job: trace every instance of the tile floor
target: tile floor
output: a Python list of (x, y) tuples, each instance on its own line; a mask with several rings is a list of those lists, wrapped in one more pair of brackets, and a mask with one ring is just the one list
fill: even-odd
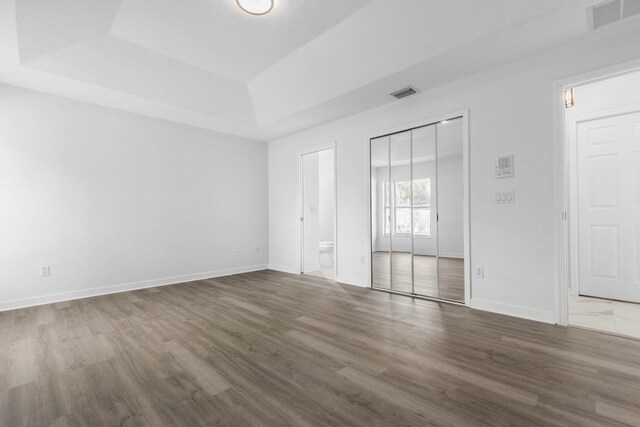
[(631, 303), (579, 296), (575, 297), (571, 295), (569, 305), (569, 324), (573, 326), (577, 326), (636, 338), (640, 339), (640, 304)]

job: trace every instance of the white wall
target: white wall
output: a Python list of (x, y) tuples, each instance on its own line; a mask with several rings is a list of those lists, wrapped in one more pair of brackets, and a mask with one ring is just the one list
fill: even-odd
[[(0, 283), (0, 310), (38, 303), (263, 268), (267, 262), (268, 233), (267, 204), (267, 148), (265, 144), (59, 98), (0, 84)], [(40, 266), (51, 264), (51, 277), (40, 278)], [(234, 248), (240, 248), (239, 256), (234, 255)]]
[[(485, 279), (473, 279), (471, 306), (549, 322), (557, 320), (558, 238), (561, 209), (556, 197), (559, 178), (554, 168), (559, 150), (554, 144), (554, 109), (562, 100), (554, 90), (554, 82), (565, 77), (636, 58), (640, 55), (637, 42), (640, 31), (632, 25), (600, 30), (577, 42), (366, 112), (270, 143), (269, 152), (270, 267), (295, 272), (298, 256), (296, 211), (298, 180), (297, 152), (333, 139), (337, 141), (338, 281), (368, 287), (370, 274), (369, 257), (369, 136), (384, 134), (386, 130), (470, 108), (471, 254), (473, 266), (485, 266)], [(493, 174), (495, 157), (506, 154), (515, 154), (515, 178), (495, 181)], [(514, 189), (516, 204), (495, 206), (494, 193)]]
[(578, 87), (575, 88), (575, 105), (571, 108), (566, 110), (565, 119), (575, 119), (583, 116), (601, 112), (604, 116), (608, 112), (614, 111), (622, 108), (626, 109), (629, 108), (634, 110), (640, 103), (640, 72), (633, 72), (616, 77)]

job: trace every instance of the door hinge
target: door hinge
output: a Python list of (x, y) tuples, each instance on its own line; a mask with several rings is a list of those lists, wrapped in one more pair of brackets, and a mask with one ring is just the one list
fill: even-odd
[(304, 217), (300, 217), (300, 222), (304, 222)]

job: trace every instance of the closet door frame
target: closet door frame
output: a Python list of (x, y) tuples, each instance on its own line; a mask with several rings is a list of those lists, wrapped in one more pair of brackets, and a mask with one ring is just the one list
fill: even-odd
[[(469, 305), (472, 297), (471, 256), (470, 217), (470, 146), (469, 123), (469, 109), (462, 110), (434, 116), (427, 119), (369, 133), (367, 139), (369, 164), (367, 170), (369, 186), (369, 287), (380, 291), (410, 296), (416, 298), (430, 300), (458, 305)], [(372, 229), (373, 225), (372, 200), (371, 161), (371, 140), (392, 135), (439, 123), (445, 120), (449, 120), (461, 117), (463, 132), (463, 226), (464, 248), (464, 302), (459, 302), (425, 296), (382, 289), (373, 287), (373, 236)]]

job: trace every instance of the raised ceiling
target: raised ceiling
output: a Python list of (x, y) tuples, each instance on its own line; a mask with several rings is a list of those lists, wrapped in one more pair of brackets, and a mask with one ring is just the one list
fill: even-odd
[(270, 140), (395, 100), (387, 94), (407, 84), (426, 89), (586, 35), (585, 9), (597, 0), (449, 0), (277, 0), (273, 12), (260, 18), (242, 12), (232, 0), (36, 0), (0, 0), (0, 81), (84, 101), (259, 140)]
[(155, 0), (124, 0), (109, 34), (178, 61), (239, 83), (246, 83), (275, 63), (368, 4), (371, 0), (328, 1), (306, 0), (290, 0), (285, 6), (282, 1), (268, 16), (256, 17), (239, 11), (234, 0), (197, 0), (187, 3), (179, 1)]

